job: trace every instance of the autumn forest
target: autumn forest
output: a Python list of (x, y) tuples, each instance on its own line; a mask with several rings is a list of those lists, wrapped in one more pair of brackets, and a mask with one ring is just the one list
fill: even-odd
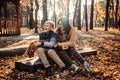
[[(0, 80), (119, 80), (120, 78), (120, 0), (0, 0)], [(52, 75), (47, 74), (49, 73), (48, 68), (46, 68), (42, 59), (39, 55), (38, 49), (41, 47), (48, 50), (45, 46), (45, 41), (40, 40), (40, 36), (42, 32), (45, 32), (46, 21), (52, 21), (55, 29), (51, 29), (57, 35), (56, 44), (54, 44), (54, 48), (50, 46), (50, 49), (55, 49), (56, 52), (65, 65), (65, 70), (59, 66), (54, 59), (50, 55), (47, 55), (47, 58), (50, 64)], [(61, 59), (59, 52), (64, 51), (68, 56), (68, 53), (74, 53), (74, 50), (76, 50), (77, 56), (71, 55), (69, 60), (72, 60), (72, 63), (76, 65), (80, 68), (80, 72), (76, 72), (71, 66), (67, 64), (67, 60), (64, 55)], [(61, 25), (64, 27), (63, 32), (61, 29), (61, 33), (64, 32), (65, 37), (68, 41), (64, 40), (64, 36), (62, 39), (65, 43), (63, 51), (63, 43), (59, 50), (58, 47), (61, 42), (59, 42), (59, 38), (58, 36), (62, 35), (54, 31)], [(61, 19), (63, 17), (67, 18), (68, 22), (67, 29), (64, 25)], [(70, 26), (74, 28), (75, 34), (69, 31), (69, 35), (66, 31), (71, 30)], [(66, 46), (71, 40), (74, 40), (74, 45), (73, 47), (71, 41), (70, 47)], [(34, 48), (37, 41), (42, 44), (35, 49)], [(85, 63), (80, 62), (77, 58), (80, 55)], [(72, 45), (73, 48), (72, 51), (68, 52)], [(33, 53), (34, 57), (28, 57)], [(68, 74), (63, 73), (68, 70)], [(75, 35), (71, 39), (71, 35)], [(44, 36), (48, 34), (47, 31)], [(62, 60), (64, 57), (66, 61)], [(47, 44), (49, 44), (49, 40)], [(57, 48), (55, 47), (57, 44)], [(31, 47), (32, 44), (32, 49)]]

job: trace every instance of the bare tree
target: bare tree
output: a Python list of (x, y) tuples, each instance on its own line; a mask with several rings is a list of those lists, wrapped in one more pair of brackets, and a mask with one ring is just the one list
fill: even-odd
[(56, 27), (56, 11), (55, 0), (54, 1), (54, 15), (53, 17), (55, 24)]
[(34, 23), (35, 25), (33, 17), (33, 0), (30, 0), (31, 9), (30, 12), (30, 23), (29, 21), (30, 25), (30, 29), (34, 28)]
[[(114, 10), (114, 2), (115, 1), (111, 0), (111, 4), (112, 16), (112, 21), (111, 19), (112, 23), (112, 27), (114, 30), (115, 24), (115, 20), (114, 13), (115, 15)], [(109, 21), (109, 23), (110, 23), (110, 22)]]
[(66, 14), (66, 7), (64, 3), (66, 3), (62, 1), (64, 0), (58, 0), (58, 5), (60, 13), (58, 17), (65, 16)]
[(78, 13), (78, 30), (81, 30), (81, 0), (79, 0)]
[(90, 21), (90, 29), (93, 29), (93, 19), (94, 15), (93, 17), (94, 11), (94, 0), (91, 0), (91, 8)]
[(95, 22), (95, 26), (97, 26), (97, 21), (98, 15), (98, 11), (96, 11)]
[(108, 25), (109, 13), (109, 6), (110, 0), (106, 0), (106, 13), (105, 26), (105, 31), (109, 30), (108, 29)]
[(88, 22), (87, 11), (87, 0), (85, 0), (85, 19), (86, 27), (86, 31), (88, 31)]
[[(81, 27), (83, 27), (84, 26), (85, 14), (83, 14), (82, 23)], [(85, 13), (85, 8), (84, 9), (83, 13)], [(85, 6), (84, 6), (85, 7)]]
[(29, 20), (30, 11), (30, 7), (29, 6), (25, 7), (27, 8), (27, 12), (26, 16), (27, 22), (27, 27), (30, 27)]
[(118, 9), (119, 4), (119, 0), (116, 0), (116, 6), (115, 19), (115, 27), (118, 28), (117, 24), (118, 20), (118, 11), (119, 7)]
[(48, 20), (47, 11), (47, 0), (43, 0), (43, 16), (41, 24), (42, 28), (44, 23), (44, 22)]
[(35, 12), (35, 33), (38, 33), (37, 26), (38, 22), (37, 19), (38, 21), (37, 16), (39, 8), (38, 0), (35, 0), (36, 7)]
[(66, 14), (69, 20), (69, 2), (71, 1), (67, 0), (67, 14)]
[[(1, 20), (0, 21), (0, 32), (2, 32), (1, 21)], [(1, 6), (2, 7), (0, 2), (0, 19), (1, 19)]]
[(76, 26), (76, 24), (75, 22), (77, 9), (78, 0), (77, 0), (75, 6), (75, 10), (74, 8), (75, 12), (74, 10), (73, 21), (73, 26)]

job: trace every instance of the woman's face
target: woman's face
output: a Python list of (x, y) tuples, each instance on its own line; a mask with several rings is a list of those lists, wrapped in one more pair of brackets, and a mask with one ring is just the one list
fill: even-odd
[(63, 26), (60, 20), (59, 25), (59, 27), (61, 31), (61, 33), (65, 33), (64, 27)]

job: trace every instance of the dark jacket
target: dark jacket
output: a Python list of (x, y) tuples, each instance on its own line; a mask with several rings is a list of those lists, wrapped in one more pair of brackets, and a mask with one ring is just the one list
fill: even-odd
[(41, 43), (42, 47), (50, 47), (50, 48), (54, 47), (54, 46), (56, 43), (57, 42), (56, 35), (51, 29), (48, 33), (43, 32), (39, 34), (39, 40), (46, 40), (48, 42), (43, 42)]

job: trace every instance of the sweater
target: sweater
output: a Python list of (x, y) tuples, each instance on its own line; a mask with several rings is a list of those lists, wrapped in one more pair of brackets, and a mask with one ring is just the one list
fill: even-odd
[[(60, 44), (58, 46), (62, 47), (63, 50), (65, 50), (69, 48), (70, 47), (74, 47), (75, 35), (75, 31), (74, 27), (71, 27), (71, 29), (68, 35), (68, 39), (69, 38), (67, 41), (63, 42), (57, 42)], [(57, 33), (59, 33), (57, 31), (59, 30), (57, 29), (55, 30), (56, 34), (59, 36)]]

